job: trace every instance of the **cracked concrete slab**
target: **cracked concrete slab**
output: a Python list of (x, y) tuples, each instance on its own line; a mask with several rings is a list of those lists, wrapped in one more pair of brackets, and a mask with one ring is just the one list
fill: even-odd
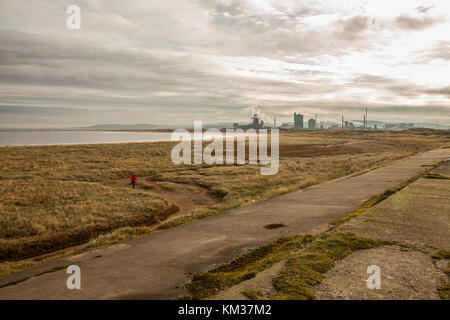
[[(313, 291), (317, 300), (430, 300), (439, 299), (436, 288), (445, 282), (446, 275), (433, 263), (433, 259), (427, 254), (411, 249), (394, 246), (383, 246), (378, 248), (356, 251), (342, 260), (337, 262), (336, 266), (325, 274), (325, 278), (319, 286), (314, 287)], [(366, 281), (371, 274), (367, 274), (367, 268), (372, 265), (380, 266), (381, 289), (369, 289)]]

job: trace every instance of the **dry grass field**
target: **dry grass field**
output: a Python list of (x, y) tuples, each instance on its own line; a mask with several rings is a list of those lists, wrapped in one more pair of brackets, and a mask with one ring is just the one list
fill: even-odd
[[(249, 204), (325, 181), (387, 164), (398, 159), (435, 148), (449, 145), (450, 134), (444, 131), (422, 130), (410, 130), (401, 132), (328, 131), (306, 132), (280, 132), (280, 168), (278, 174), (273, 176), (261, 176), (258, 165), (225, 165), (221, 166), (199, 165), (174, 165), (170, 160), (171, 142), (29, 147), (0, 147), (0, 276), (43, 260), (34, 257), (75, 246), (81, 251), (130, 239), (159, 230)], [(134, 190), (126, 182), (134, 172), (138, 177), (138, 188)]]

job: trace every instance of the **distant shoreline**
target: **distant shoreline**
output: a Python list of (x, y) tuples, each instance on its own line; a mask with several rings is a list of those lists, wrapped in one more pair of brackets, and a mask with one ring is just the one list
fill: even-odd
[(130, 129), (132, 130), (120, 129), (0, 129), (0, 132), (62, 132), (60, 131), (67, 132), (146, 132), (153, 133), (151, 132), (167, 133), (174, 132), (172, 131), (176, 129), (160, 129), (142, 130)]
[(45, 144), (23, 145), (0, 145), (0, 148), (28, 148), (33, 147), (31, 148), (46, 147), (53, 147), (86, 146), (108, 145), (123, 144), (135, 144), (166, 143), (175, 142), (177, 141), (163, 140), (158, 140), (153, 141), (135, 141), (113, 142), (109, 142), (87, 143), (74, 143), (52, 144)]
[(0, 131), (0, 146), (6, 147), (41, 146), (86, 145), (110, 144), (127, 143), (142, 143), (165, 142), (171, 141), (171, 135), (172, 131), (166, 129), (164, 130), (4, 130)]

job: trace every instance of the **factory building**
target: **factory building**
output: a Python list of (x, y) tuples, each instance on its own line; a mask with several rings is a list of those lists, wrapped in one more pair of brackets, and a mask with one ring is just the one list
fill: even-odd
[(296, 128), (303, 129), (304, 125), (303, 127), (303, 115), (301, 114), (294, 113), (294, 127)]
[(250, 129), (261, 129), (265, 128), (265, 125), (263, 120), (259, 118), (257, 114), (254, 114), (253, 119), (252, 117), (252, 122), (247, 125), (240, 125), (237, 123), (233, 123), (233, 127), (236, 129), (241, 129), (245, 130)]
[(349, 121), (345, 121), (345, 128), (348, 129), (355, 129), (355, 126), (353, 122)]

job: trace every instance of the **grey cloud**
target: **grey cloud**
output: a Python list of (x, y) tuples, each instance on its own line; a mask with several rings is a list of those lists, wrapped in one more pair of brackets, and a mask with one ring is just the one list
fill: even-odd
[(4, 105), (0, 105), (0, 114), (7, 115), (20, 115), (43, 116), (73, 116), (82, 114), (86, 114), (91, 113), (96, 111), (94, 110), (75, 108), (65, 108), (47, 107), (25, 106), (20, 106), (16, 105), (12, 106)]
[(396, 18), (395, 21), (396, 26), (402, 29), (409, 30), (422, 30), (442, 22), (442, 18), (431, 17), (429, 16), (413, 17), (406, 15), (401, 15)]
[(343, 38), (351, 40), (351, 39), (355, 39), (358, 35), (359, 34), (364, 31), (367, 30), (367, 17), (363, 16), (357, 16), (344, 20), (340, 20), (339, 22), (341, 26), (340, 34)]
[(387, 91), (387, 92), (395, 94), (395, 96), (410, 97), (415, 97), (419, 96), (423, 94), (431, 95), (435, 95), (450, 96), (450, 86), (439, 88), (431, 88), (417, 85), (408, 81), (386, 77), (366, 74), (362, 74), (353, 79), (352, 83), (356, 85), (360, 85), (366, 87), (374, 87), (378, 89)]
[(430, 94), (437, 95), (441, 95), (445, 96), (450, 97), (450, 86), (448, 86), (446, 87), (434, 89), (429, 89), (424, 91), (425, 93)]
[(418, 8), (417, 6), (417, 11), (421, 13), (425, 13), (434, 8), (434, 6), (427, 6), (429, 7), (423, 6), (419, 6)]
[(450, 41), (441, 41), (430, 49), (429, 52), (425, 53), (425, 58), (430, 59), (435, 59), (450, 60)]

